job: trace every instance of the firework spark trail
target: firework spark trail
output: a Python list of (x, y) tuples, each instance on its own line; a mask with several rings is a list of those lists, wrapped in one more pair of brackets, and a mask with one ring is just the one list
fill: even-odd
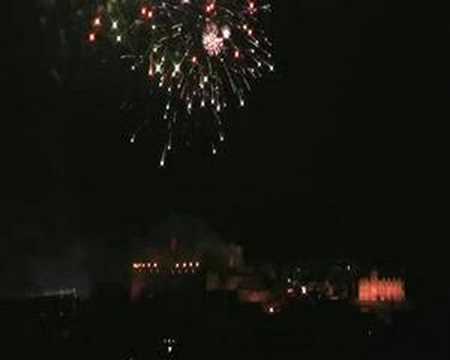
[[(262, 23), (262, 15), (270, 12), (270, 5), (265, 1), (259, 0), (102, 0), (93, 7), (93, 15), (90, 21), (91, 29), (88, 35), (88, 41), (93, 44), (105, 41), (118, 47), (122, 58), (132, 60), (131, 70), (148, 74), (149, 86), (162, 90), (167, 96), (166, 108), (163, 118), (169, 122), (166, 146), (164, 148), (160, 165), (165, 166), (168, 152), (173, 148), (176, 128), (175, 121), (183, 113), (176, 110), (184, 108), (185, 118), (200, 109), (208, 110), (216, 121), (216, 137), (222, 142), (224, 138), (224, 131), (219, 113), (230, 103), (230, 99), (235, 99), (238, 106), (245, 106), (245, 95), (251, 91), (251, 82), (274, 70), (271, 51), (272, 46), (264, 31)], [(213, 154), (217, 154), (217, 147), (212, 144)], [(136, 131), (131, 137), (133, 143), (136, 139)]]

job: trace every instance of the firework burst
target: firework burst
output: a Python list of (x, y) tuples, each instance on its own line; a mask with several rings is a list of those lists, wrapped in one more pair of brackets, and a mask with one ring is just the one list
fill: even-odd
[(224, 39), (220, 33), (218, 28), (215, 23), (209, 22), (206, 26), (203, 35), (203, 44), (204, 48), (208, 55), (212, 57), (215, 56), (219, 56), (222, 52), (224, 48)]
[[(105, 40), (119, 47), (122, 58), (131, 60), (131, 70), (145, 72), (151, 87), (163, 91), (167, 100), (163, 116), (167, 124), (167, 142), (163, 151), (161, 166), (165, 165), (167, 154), (172, 151), (177, 122), (188, 120), (195, 111), (202, 109), (211, 112), (214, 125), (214, 134), (211, 140), (211, 152), (217, 154), (217, 142), (224, 142), (224, 130), (220, 115), (229, 104), (245, 106), (245, 96), (251, 89), (252, 81), (273, 70), (271, 44), (262, 27), (262, 14), (270, 12), (270, 5), (257, 0), (155, 0), (151, 1), (131, 0), (108, 0), (94, 7), (88, 41), (94, 45)], [(136, 138), (136, 131), (130, 139), (134, 142)]]

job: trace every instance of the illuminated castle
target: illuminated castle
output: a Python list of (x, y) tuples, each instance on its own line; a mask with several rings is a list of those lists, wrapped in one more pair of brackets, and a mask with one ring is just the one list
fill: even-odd
[(377, 272), (372, 272), (370, 278), (361, 278), (358, 285), (358, 299), (360, 303), (401, 303), (406, 300), (405, 291), (405, 284), (403, 280), (395, 278), (378, 278)]
[(131, 300), (135, 301), (161, 294), (169, 295), (184, 294), (198, 294), (204, 292), (206, 287), (206, 273), (210, 271), (228, 271), (239, 266), (243, 263), (241, 246), (229, 245), (221, 243), (202, 247), (195, 244), (190, 246), (179, 243), (176, 238), (172, 238), (166, 246), (148, 248), (142, 251), (142, 255), (137, 255), (130, 265), (131, 284), (130, 293)]
[(170, 241), (169, 247), (164, 247), (149, 249), (136, 261), (131, 264), (131, 284), (130, 295), (132, 300), (135, 301), (149, 296), (152, 297), (158, 294), (166, 294), (181, 291), (186, 292), (187, 289), (201, 288), (202, 279), (201, 278), (202, 271), (200, 258), (202, 258), (201, 254), (190, 248), (180, 248), (175, 238)]

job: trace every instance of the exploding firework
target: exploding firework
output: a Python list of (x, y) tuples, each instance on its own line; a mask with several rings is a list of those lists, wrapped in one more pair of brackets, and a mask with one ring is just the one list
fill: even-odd
[[(203, 109), (211, 112), (214, 125), (214, 134), (211, 144), (212, 153), (217, 154), (217, 142), (224, 142), (224, 130), (220, 115), (229, 104), (245, 105), (245, 96), (251, 89), (253, 80), (261, 77), (274, 69), (271, 52), (271, 44), (262, 26), (262, 14), (270, 12), (270, 5), (257, 0), (155, 0), (151, 1), (129, 0), (110, 0), (95, 6), (90, 28), (87, 38), (90, 43), (95, 44), (106, 40), (118, 46), (121, 52), (121, 58), (131, 60), (131, 70), (140, 71), (147, 76), (150, 86), (163, 92), (167, 100), (163, 117), (167, 124), (167, 142), (163, 151), (161, 166), (165, 165), (167, 153), (172, 150), (174, 133), (180, 118), (189, 119), (194, 111)], [(136, 131), (130, 140), (134, 142), (136, 138)]]
[(216, 24), (212, 23), (208, 23), (203, 34), (203, 44), (204, 48), (208, 55), (212, 57), (220, 55), (224, 48), (224, 39), (220, 33), (218, 28)]

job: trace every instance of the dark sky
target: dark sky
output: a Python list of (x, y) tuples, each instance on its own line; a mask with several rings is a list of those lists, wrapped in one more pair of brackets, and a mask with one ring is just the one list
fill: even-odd
[[(7, 182), (4, 203), (9, 235), (12, 228), (33, 222), (78, 233), (121, 233), (125, 242), (129, 232), (144, 232), (173, 213), (187, 213), (204, 219), (226, 239), (241, 241), (254, 251), (267, 255), (318, 254), (381, 255), (404, 256), (409, 237), (420, 227), (421, 177), (425, 171), (424, 139), (415, 133), (417, 117), (425, 127), (431, 110), (441, 109), (446, 93), (439, 93), (430, 79), (440, 75), (436, 70), (441, 60), (434, 52), (436, 39), (428, 36), (431, 31), (423, 18), (408, 16), (409, 9), (399, 13), (384, 1), (282, 0), (276, 2), (271, 23), (278, 71), (257, 85), (246, 109), (233, 116), (226, 146), (216, 159), (195, 148), (171, 158), (166, 169), (158, 169), (159, 158), (155, 145), (144, 137), (134, 145), (128, 144), (124, 131), (126, 118), (118, 110), (121, 93), (121, 77), (77, 57), (76, 46), (64, 61), (54, 45), (58, 36), (40, 31), (38, 13), (31, 4), (26, 10), (16, 3), (12, 9), (12, 35), (8, 43), (7, 75), (10, 88), (8, 130), (1, 133), (6, 145), (4, 168)], [(52, 63), (58, 63), (65, 85), (60, 88), (49, 74)]]

